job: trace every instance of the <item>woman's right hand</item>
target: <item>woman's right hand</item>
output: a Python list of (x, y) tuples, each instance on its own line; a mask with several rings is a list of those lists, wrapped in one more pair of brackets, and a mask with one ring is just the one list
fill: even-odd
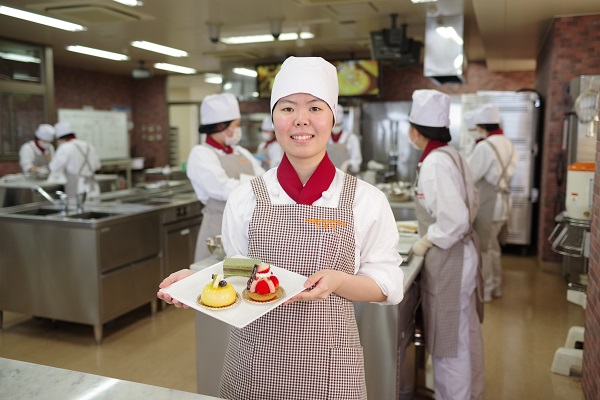
[[(189, 269), (183, 269), (173, 273), (166, 278), (159, 284), (159, 288), (163, 289), (178, 281), (183, 279), (197, 272)], [(159, 291), (158, 290), (157, 295), (158, 298), (163, 300), (168, 303), (174, 305), (178, 308), (189, 308), (188, 306), (172, 298), (169, 294)]]

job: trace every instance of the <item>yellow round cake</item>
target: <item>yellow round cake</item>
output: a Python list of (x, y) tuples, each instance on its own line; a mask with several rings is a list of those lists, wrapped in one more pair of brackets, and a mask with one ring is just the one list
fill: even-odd
[(210, 307), (225, 307), (233, 304), (236, 300), (236, 292), (232, 285), (221, 279), (221, 275), (216, 275), (211, 282), (208, 283), (202, 290), (200, 298), (201, 303)]

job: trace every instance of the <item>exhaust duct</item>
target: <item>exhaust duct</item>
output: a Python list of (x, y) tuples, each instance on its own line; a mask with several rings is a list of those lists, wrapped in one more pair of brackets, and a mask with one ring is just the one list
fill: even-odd
[(465, 82), (463, 74), (466, 68), (466, 58), (464, 54), (464, 42), (463, 38), (464, 30), (464, 15), (451, 15), (449, 16), (430, 16), (426, 18), (424, 63), (424, 76), (433, 81), (436, 85), (455, 84), (461, 84)]

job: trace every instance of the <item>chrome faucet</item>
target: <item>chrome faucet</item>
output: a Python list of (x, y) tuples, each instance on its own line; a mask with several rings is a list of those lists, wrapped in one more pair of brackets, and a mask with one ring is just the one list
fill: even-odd
[(32, 188), (33, 191), (37, 191), (39, 193), (52, 204), (55, 206), (59, 206), (59, 202), (58, 202), (47, 193), (44, 189), (39, 186), (34, 186), (36, 187)]
[(67, 194), (61, 191), (56, 191), (56, 193), (59, 197), (58, 206), (59, 204), (60, 214), (63, 215), (67, 215), (68, 213), (68, 199)]
[(77, 213), (83, 213), (84, 211), (84, 206), (87, 196), (87, 191), (80, 193), (78, 193), (76, 197), (76, 201)]

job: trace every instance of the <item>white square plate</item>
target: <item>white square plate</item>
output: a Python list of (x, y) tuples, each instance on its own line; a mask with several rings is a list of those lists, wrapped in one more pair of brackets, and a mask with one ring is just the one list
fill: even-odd
[[(223, 261), (201, 270), (188, 277), (176, 282), (170, 286), (161, 290), (187, 306), (238, 328), (242, 328), (280, 305), (288, 299), (303, 291), (307, 277), (295, 273), (272, 265), (271, 266), (274, 275), (279, 279), (280, 285), (285, 291), (285, 296), (278, 301), (262, 304), (250, 303), (242, 299), (239, 305), (223, 310), (211, 310), (197, 303), (197, 299), (205, 285), (212, 280), (212, 274), (218, 273), (223, 274)], [(246, 287), (247, 278), (236, 276), (226, 278), (240, 296)]]

